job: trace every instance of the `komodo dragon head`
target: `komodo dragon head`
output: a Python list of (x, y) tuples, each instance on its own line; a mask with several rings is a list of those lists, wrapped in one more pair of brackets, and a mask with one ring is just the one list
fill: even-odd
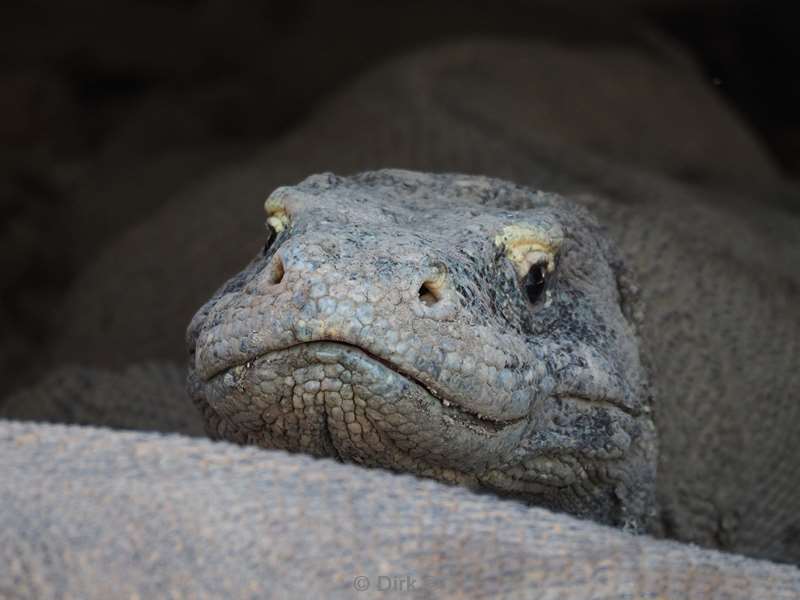
[(197, 313), (188, 329), (191, 395), (205, 415), (211, 436), (406, 472), (520, 497), (537, 504), (606, 522), (639, 526), (653, 508), (656, 448), (647, 383), (640, 359), (632, 288), (601, 229), (585, 210), (562, 198), (491, 178), (385, 170), (343, 178), (328, 174), (312, 176), (296, 186), (277, 189), (266, 201), (266, 244), (248, 266), (224, 285)]

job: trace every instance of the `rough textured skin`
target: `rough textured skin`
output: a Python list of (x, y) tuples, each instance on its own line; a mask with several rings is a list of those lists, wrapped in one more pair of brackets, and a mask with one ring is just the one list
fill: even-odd
[(9, 598), (315, 598), (386, 598), (387, 594), (415, 598), (596, 598), (787, 599), (800, 597), (800, 570), (632, 534), (551, 512), (423, 480), (309, 458), (178, 437), (136, 433), (113, 433), (96, 429), (0, 422), (0, 597)]
[[(388, 166), (491, 175), (558, 192), (589, 206), (638, 278), (646, 305), (639, 352), (650, 357), (655, 393), (652, 413), (660, 438), (656, 495), (663, 532), (679, 539), (784, 561), (798, 560), (798, 361), (797, 268), (800, 261), (797, 220), (771, 211), (768, 201), (784, 189), (757, 144), (699, 83), (674, 62), (626, 58), (595, 49), (563, 53), (545, 46), (485, 43), (452, 46), (402, 60), (352, 86), (301, 129), (248, 162), (202, 181), (115, 243), (79, 281), (64, 316), (65, 332), (48, 356), (110, 367), (153, 358), (181, 360), (180, 324), (264, 243), (263, 220), (257, 212), (266, 192), (320, 171), (352, 172)], [(800, 597), (796, 571), (609, 530), (591, 523), (398, 476), (288, 457), (285, 478), (274, 454), (203, 444), (195, 463), (207, 468), (217, 456), (236, 456), (214, 473), (215, 504), (202, 477), (191, 483), (179, 478), (193, 475), (170, 442), (147, 437), (152, 459), (126, 469), (128, 436), (46, 428), (39, 443), (0, 454), (0, 462), (17, 457), (16, 479), (0, 481), (20, 500), (1, 504), (0, 517), (14, 523), (48, 522), (50, 529), (27, 527), (35, 538), (12, 566), (53, 587), (70, 578), (81, 597), (110, 580), (146, 591), (207, 584), (214, 592), (233, 585), (269, 585), (276, 597), (300, 589), (314, 595), (318, 580), (305, 573), (330, 573), (323, 558), (345, 565), (348, 554), (379, 565), (373, 576), (397, 565), (460, 565), (446, 581), (451, 587), (478, 577), (488, 596), (510, 581), (521, 582), (513, 595), (586, 597), (606, 574), (614, 580), (595, 597), (672, 596), (771, 597), (765, 578), (791, 597)], [(574, 64), (584, 65), (592, 86), (565, 87), (544, 102), (552, 73), (575, 72)], [(643, 81), (635, 101), (602, 83), (627, 68)], [(396, 517), (407, 509), (426, 516), (410, 536)], [(639, 106), (653, 106), (650, 94), (674, 100), (639, 119), (627, 119)], [(592, 106), (599, 103), (619, 113), (595, 131)], [(94, 533), (121, 553), (88, 555)], [(605, 364), (639, 373), (634, 361), (611, 353)], [(507, 527), (485, 517), (514, 506)], [(371, 527), (364, 538), (352, 536), (356, 514)], [(137, 379), (112, 386), (120, 404)], [(429, 489), (461, 501), (440, 503), (420, 491)], [(0, 534), (25, 541), (24, 532), (3, 526)], [(70, 503), (46, 496), (61, 485)], [(275, 575), (300, 564), (293, 581)], [(283, 476), (269, 497), (261, 485)], [(519, 68), (540, 76), (520, 84)], [(267, 547), (259, 525), (276, 532)], [(651, 139), (651, 124), (670, 124)], [(512, 578), (491, 566), (511, 564)], [(43, 465), (44, 478), (22, 465)], [(107, 493), (107, 509), (93, 511)], [(581, 570), (609, 558), (598, 570)], [(759, 204), (746, 195), (759, 189)], [(85, 439), (89, 454), (76, 452)], [(589, 81), (577, 73), (566, 80)], [(596, 263), (606, 270), (614, 261)]]
[[(216, 437), (379, 466), (519, 495), (538, 504), (611, 523), (640, 527), (654, 511), (656, 449), (649, 394), (638, 354), (632, 291), (597, 223), (584, 210), (561, 198), (484, 177), (431, 175), (402, 171), (379, 171), (343, 179), (330, 174), (311, 177), (296, 187), (278, 189), (267, 202), (271, 223), (282, 229), (256, 259), (199, 311), (188, 331), (192, 367), (189, 384)], [(548, 282), (537, 298), (528, 298), (523, 288), (526, 274), (542, 270)]]
[[(642, 175), (648, 171), (733, 189), (720, 198), (727, 207), (735, 203), (737, 195), (756, 188), (760, 203), (767, 203), (779, 181), (762, 148), (684, 58), (673, 60), (675, 52), (634, 53), (610, 46), (580, 48), (528, 43), (473, 41), (433, 48), (395, 61), (368, 74), (342, 91), (301, 127), (276, 144), (229, 169), (203, 176), (145, 222), (122, 234), (75, 283), (62, 316), (63, 330), (50, 355), (57, 360), (67, 355), (77, 362), (113, 368), (157, 358), (180, 362), (185, 355), (182, 331), (174, 329), (174, 323), (186, 323), (222, 282), (240, 269), (263, 239), (263, 223), (253, 216), (271, 190), (327, 170), (342, 174), (390, 167), (435, 172), (461, 172), (504, 178), (539, 189), (563, 193), (584, 192), (607, 193), (630, 203), (661, 195), (669, 201), (674, 192), (661, 193), (665, 179)], [(109, 196), (131, 197), (142, 190), (139, 178), (119, 177), (116, 190), (110, 185), (103, 191)]]
[[(638, 277), (648, 309), (643, 318), (636, 302), (637, 291), (597, 224), (570, 201), (487, 178), (384, 171), (343, 178), (325, 174), (276, 191), (266, 203), (271, 222), (283, 229), (244, 271), (232, 279), (198, 312), (189, 329), (191, 394), (207, 419), (211, 436), (334, 457), (522, 496), (532, 502), (605, 522), (641, 526), (686, 541), (779, 560), (800, 562), (799, 516), (800, 412), (798, 281), (790, 261), (798, 247), (773, 232), (769, 245), (756, 225), (675, 196), (669, 209), (657, 202), (628, 206), (586, 199), (604, 219)], [(649, 391), (640, 365), (637, 327), (641, 330), (656, 389), (655, 420), (662, 447), (658, 480), (659, 519), (653, 522), (656, 457)], [(532, 263), (552, 261), (545, 294), (535, 304), (526, 299), (523, 277)], [(534, 259), (512, 259), (496, 238), (509, 228), (525, 231), (522, 239), (535, 246)]]
[(18, 392), (5, 399), (0, 408), (0, 419), (30, 420), (78, 425), (101, 425), (112, 428), (177, 433), (192, 436), (204, 435), (203, 423), (199, 415), (186, 410), (185, 370), (169, 364), (144, 364), (131, 366), (117, 373), (86, 367), (61, 367), (47, 374), (33, 387)]
[(670, 203), (652, 203), (629, 207), (602, 203), (594, 207), (637, 277), (646, 311), (640, 334), (651, 361), (656, 394), (655, 419), (659, 435), (658, 500), (667, 536), (753, 555), (800, 563), (800, 320), (800, 271), (800, 221), (762, 207), (757, 211), (724, 211), (676, 194)]

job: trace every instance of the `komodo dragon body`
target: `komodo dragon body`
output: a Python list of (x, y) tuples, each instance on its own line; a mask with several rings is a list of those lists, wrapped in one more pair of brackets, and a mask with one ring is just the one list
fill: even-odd
[(629, 533), (547, 510), (475, 494), (457, 486), (296, 455), (175, 436), (0, 421), (0, 460), (3, 475), (0, 488), (0, 597), (7, 598), (360, 598), (517, 598), (572, 600), (593, 599), (692, 598), (795, 600), (800, 594), (800, 572), (795, 568)]
[[(629, 209), (590, 201), (622, 248), (620, 253), (588, 211), (566, 199), (485, 177), (380, 171), (344, 178), (327, 173), (275, 191), (267, 201), (267, 242), (256, 258), (201, 308), (189, 328), (190, 390), (214, 437), (337, 458), (483, 488), (584, 517), (759, 556), (800, 562), (798, 532), (800, 379), (793, 369), (800, 332), (797, 286), (789, 267), (764, 254), (757, 237), (740, 221), (685, 208), (692, 221), (678, 229), (658, 207)], [(621, 255), (631, 257), (633, 276), (622, 263)], [(726, 228), (715, 235), (710, 219)]]
[[(771, 198), (782, 189), (764, 156), (724, 110), (709, 110), (690, 127), (697, 107), (717, 107), (694, 83), (673, 87), (679, 67), (657, 68), (609, 53), (565, 54), (522, 44), (475, 43), (446, 47), (397, 62), (346, 91), (299, 131), (252, 160), (197, 185), (115, 243), (79, 280), (65, 310), (64, 330), (48, 356), (107, 367), (150, 359), (179, 359), (175, 330), (258, 245), (263, 251), (204, 306), (190, 325), (191, 391), (215, 436), (326, 455), (484, 488), (605, 522), (756, 557), (800, 562), (798, 514), (798, 244), (796, 219), (748, 199), (759, 189)], [(356, 576), (373, 577), (367, 596), (383, 594), (374, 577), (426, 577), (441, 587), (412, 589), (419, 597), (473, 595), (528, 597), (800, 597), (800, 575), (796, 569), (613, 529), (563, 514), (400, 475), (224, 444), (2, 422), (2, 445), (0, 595), (104, 597), (110, 591), (202, 596), (353, 595)], [(150, 428), (166, 412), (159, 429), (195, 433), (198, 424), (171, 407), (191, 404), (175, 385), (177, 368), (133, 367), (121, 372), (64, 369), (4, 403), (2, 416)], [(629, 67), (645, 89), (673, 99), (675, 120), (650, 140), (647, 128), (614, 128), (652, 99), (645, 95), (596, 131), (586, 109), (546, 96), (551, 73), (580, 65), (596, 82), (591, 100), (613, 110), (621, 100), (603, 79)], [(357, 172), (386, 166), (500, 176), (528, 187), (485, 177), (386, 171), (343, 178), (320, 174), (270, 196), (267, 237), (247, 201), (316, 171)], [(663, 141), (675, 129), (682, 140), (705, 126), (716, 132), (665, 152)], [(704, 185), (696, 188), (669, 178), (689, 166)], [(116, 396), (111, 419), (102, 396)], [(518, 82), (520, 71), (546, 82)]]

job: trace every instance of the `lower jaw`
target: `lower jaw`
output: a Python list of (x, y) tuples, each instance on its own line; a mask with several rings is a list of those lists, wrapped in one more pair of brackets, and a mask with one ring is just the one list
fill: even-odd
[(469, 419), (461, 419), (419, 385), (397, 373), (356, 348), (333, 342), (315, 342), (264, 355), (243, 366), (235, 367), (205, 382), (195, 373), (190, 374), (190, 393), (207, 416), (214, 415), (216, 436), (229, 441), (303, 453), (398, 471), (488, 491), (617, 525), (618, 515), (613, 482), (595, 480), (590, 491), (579, 481), (554, 485), (541, 478), (508, 478), (515, 465), (509, 464), (531, 426), (526, 420), (492, 431), (470, 427)]
[(613, 481), (603, 481), (605, 469), (601, 467), (594, 481), (571, 481), (566, 475), (557, 482), (531, 472), (529, 477), (509, 476), (521, 465), (511, 464), (524, 448), (523, 441), (530, 425), (525, 421), (507, 426), (496, 433), (472, 429), (421, 387), (353, 347), (331, 342), (315, 342), (264, 355), (243, 366), (235, 367), (205, 382), (195, 374), (190, 375), (190, 392), (198, 405), (218, 420), (215, 432), (228, 441), (334, 458), (371, 467), (379, 467), (478, 489), (617, 525), (619, 508)]
[(484, 431), (456, 415), (419, 385), (397, 373), (356, 348), (333, 342), (315, 342), (264, 355), (245, 365), (234, 367), (204, 383), (192, 376), (191, 392), (198, 403), (206, 403), (224, 422), (222, 437), (230, 441), (342, 459), (350, 462), (408, 472), (445, 481), (473, 486), (479, 483), (479, 474), (500, 466), (521, 440), (527, 423), (523, 420), (496, 431)]

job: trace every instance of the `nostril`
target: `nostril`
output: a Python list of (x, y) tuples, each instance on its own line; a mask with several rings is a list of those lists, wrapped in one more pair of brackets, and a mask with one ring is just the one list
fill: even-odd
[(441, 292), (439, 287), (433, 282), (427, 281), (422, 284), (419, 290), (419, 300), (429, 307), (437, 303), (441, 297)]
[(283, 263), (280, 257), (276, 255), (271, 264), (270, 283), (274, 285), (280, 283), (284, 277), (285, 271)]
[(444, 297), (447, 268), (442, 264), (434, 265), (433, 272), (423, 282), (419, 289), (418, 293), (420, 301), (427, 306), (432, 306), (438, 303)]

